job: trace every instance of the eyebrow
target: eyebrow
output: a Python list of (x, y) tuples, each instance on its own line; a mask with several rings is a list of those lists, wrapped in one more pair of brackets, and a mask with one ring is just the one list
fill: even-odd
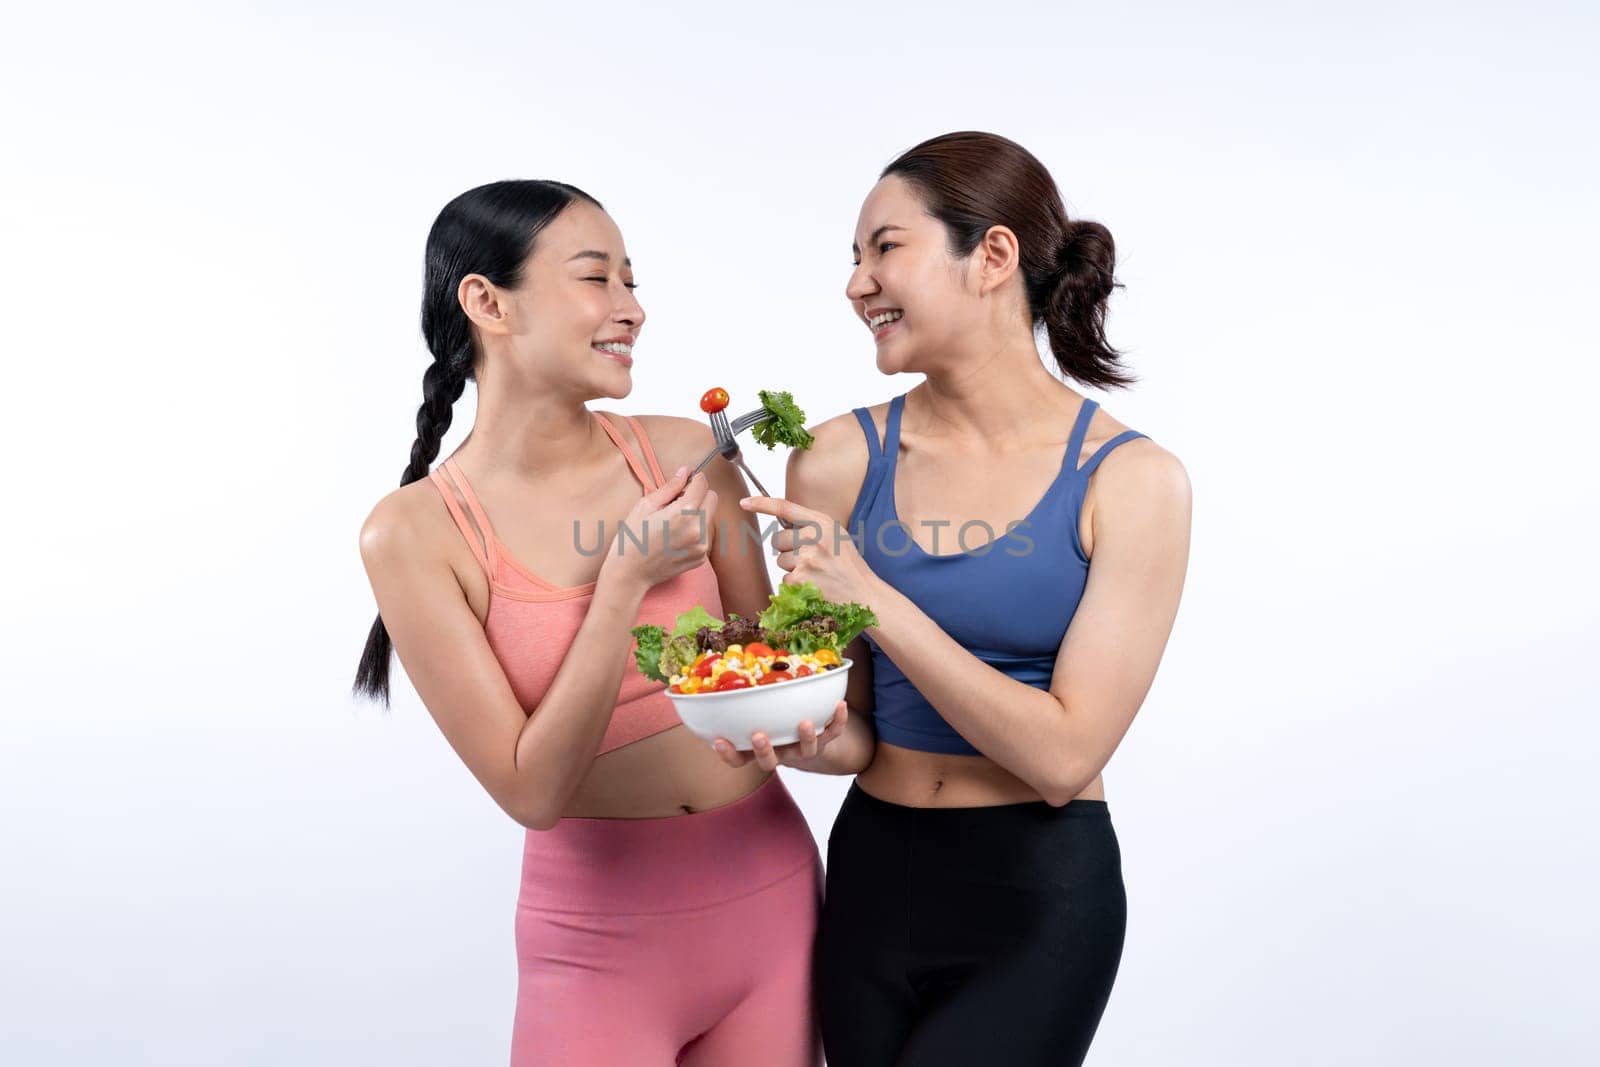
[[(586, 258), (598, 260), (606, 264), (610, 264), (611, 258), (609, 253), (597, 250), (583, 250), (569, 258), (568, 262)], [(624, 258), (623, 265), (631, 268), (631, 259)]]
[[(874, 230), (869, 240), (868, 244), (876, 244), (881, 236), (885, 233), (892, 230), (905, 230), (905, 227), (894, 224), (885, 224)], [(860, 252), (860, 248), (856, 243), (852, 242), (852, 254), (859, 256)]]

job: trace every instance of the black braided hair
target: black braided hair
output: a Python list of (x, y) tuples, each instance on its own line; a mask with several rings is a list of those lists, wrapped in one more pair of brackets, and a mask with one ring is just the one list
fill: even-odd
[[(539, 233), (569, 205), (578, 199), (600, 208), (600, 203), (573, 185), (545, 180), (514, 180), (491, 183), (469, 190), (447, 204), (431, 226), (426, 245), (421, 329), (433, 360), (423, 374), (423, 399), (416, 416), (416, 437), (399, 483), (402, 487), (427, 476), (453, 418), (453, 407), (469, 380), (476, 380), (477, 358), (471, 324), (457, 297), (461, 280), (468, 274), (481, 275), (500, 288), (515, 289), (522, 283), (524, 266)], [(389, 704), (392, 642), (380, 614), (371, 626), (355, 677), (352, 693)]]

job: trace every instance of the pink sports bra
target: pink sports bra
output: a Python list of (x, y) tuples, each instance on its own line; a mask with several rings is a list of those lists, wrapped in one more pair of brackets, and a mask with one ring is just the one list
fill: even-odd
[[(523, 709), (532, 715), (547, 692), (584, 619), (596, 583), (564, 588), (542, 579), (512, 557), (494, 533), (492, 524), (458, 465), (449, 458), (429, 474), (490, 583), (490, 603), (484, 627), (488, 641)], [(636, 641), (616, 653), (627, 662), (609, 725), (597, 755), (680, 725), (663, 683), (651, 681), (639, 673), (632, 658)], [(709, 560), (650, 589), (643, 599), (636, 622), (672, 627), (677, 615), (698, 604), (717, 617), (723, 616), (716, 573)], [(637, 418), (624, 416), (642, 448), (648, 471), (604, 414), (592, 413), (621, 452), (646, 493), (665, 483), (655, 454)]]

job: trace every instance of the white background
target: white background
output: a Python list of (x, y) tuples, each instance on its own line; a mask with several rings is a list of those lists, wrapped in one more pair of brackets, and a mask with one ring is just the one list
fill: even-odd
[[(1157, 685), (1105, 775), (1131, 899), (1126, 955), (1090, 1061), (1095, 1065), (1580, 1064), (1600, 1058), (1594, 1013), (1597, 710), (1593, 444), (1597, 18), (1585, 4), (1155, 5), (888, 5), (276, 5), (276, 11), (85, 4), (9, 17), (0, 47), (0, 287), (7, 463), (0, 734), (0, 1058), (11, 1064), (489, 1064), (505, 1062), (514, 992), (512, 921), (522, 839), (446, 746), (403, 678), (390, 718), (346, 695), (374, 605), (356, 552), (359, 523), (403, 469), (426, 359), (416, 324), (424, 233), (439, 207), (467, 187), (505, 177), (559, 177), (597, 195), (623, 228), (651, 320), (623, 411), (690, 413), (705, 386), (791, 388), (814, 421), (903, 392), (918, 378), (883, 379), (842, 295), (856, 210), (880, 168), (905, 147), (947, 129), (984, 128), (1019, 139), (1053, 170), (1074, 214), (1106, 222), (1122, 257), (1110, 328), (1144, 382), (1103, 402), (1184, 460), (1196, 490), (1193, 554), (1185, 600)], [(786, 774), (822, 839), (846, 782)], [(754, 451), (759, 474), (781, 484), (782, 458)], [(472, 421), (469, 389), (445, 452)]]

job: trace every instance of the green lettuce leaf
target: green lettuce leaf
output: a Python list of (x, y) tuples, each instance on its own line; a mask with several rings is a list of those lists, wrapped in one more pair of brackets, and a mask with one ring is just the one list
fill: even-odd
[(818, 588), (813, 582), (781, 583), (771, 597), (769, 605), (758, 617), (759, 626), (767, 630), (785, 630), (804, 619), (819, 613), (824, 601)]
[(866, 606), (851, 602), (844, 604), (825, 603), (825, 613), (831, 616), (837, 624), (838, 652), (847, 647), (864, 629), (878, 624), (878, 620), (874, 613)]
[(630, 630), (637, 642), (635, 658), (639, 671), (646, 677), (654, 681), (665, 682), (669, 681), (669, 676), (662, 673), (660, 666), (667, 637), (667, 632), (663, 627), (655, 625), (639, 625)]
[[(814, 582), (780, 584), (759, 620), (762, 629), (785, 632), (782, 646), (798, 653), (815, 651), (825, 647), (840, 652), (866, 628), (877, 624), (878, 620), (869, 608), (855, 603), (837, 604), (825, 600)], [(832, 631), (806, 623), (824, 617), (831, 619), (835, 625)]]
[(771, 450), (779, 443), (793, 448), (808, 449), (814, 444), (814, 438), (805, 427), (805, 414), (795, 403), (790, 392), (759, 390), (758, 394), (763, 406), (773, 417), (757, 424), (752, 429), (752, 435), (756, 441)]
[(714, 617), (702, 606), (697, 605), (690, 610), (679, 615), (671, 632), (672, 637), (694, 636), (696, 631), (702, 627), (720, 628), (723, 622)]

